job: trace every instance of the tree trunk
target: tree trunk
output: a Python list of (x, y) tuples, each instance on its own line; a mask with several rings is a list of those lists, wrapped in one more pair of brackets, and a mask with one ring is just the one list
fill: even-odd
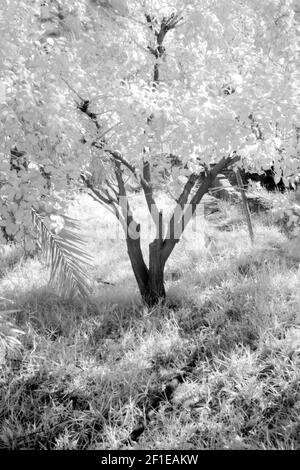
[[(166, 299), (166, 294), (164, 284), (164, 269), (167, 261), (174, 248), (179, 241), (182, 233), (189, 222), (202, 198), (208, 191), (219, 172), (224, 168), (238, 160), (241, 157), (224, 157), (213, 168), (204, 179), (201, 185), (191, 199), (190, 203), (192, 210), (185, 209), (184, 205), (187, 201), (191, 191), (195, 184), (197, 178), (193, 177), (193, 179), (186, 184), (182, 194), (179, 199), (178, 205), (181, 212), (179, 217), (175, 217), (175, 211), (171, 218), (165, 240), (163, 234), (163, 217), (162, 212), (157, 212), (158, 220), (155, 219), (157, 230), (156, 238), (149, 246), (149, 269), (145, 264), (140, 244), (140, 226), (134, 222), (131, 212), (128, 212), (129, 206), (127, 200), (127, 206), (125, 212), (131, 217), (127, 217), (130, 223), (134, 223), (135, 230), (131, 231), (127, 224), (126, 233), (127, 246), (129, 256), (135, 277), (142, 297), (145, 303), (150, 307), (154, 306), (160, 301)], [(116, 174), (122, 195), (126, 194), (123, 181), (118, 171)], [(152, 193), (148, 191), (148, 187), (143, 187), (149, 208), (152, 198)], [(180, 235), (178, 236), (177, 232), (178, 226), (180, 229)], [(146, 182), (149, 179), (146, 174)], [(134, 232), (136, 238), (132, 237)]]
[(140, 239), (135, 240), (128, 237), (127, 240), (127, 247), (129, 256), (135, 277), (143, 300), (147, 306), (152, 307), (160, 301), (165, 299), (166, 295), (164, 284), (164, 272), (165, 262), (162, 253), (162, 245), (161, 240), (155, 239), (149, 246), (149, 270), (145, 265), (140, 245)]
[(143, 256), (141, 249), (140, 242), (140, 238), (134, 239), (127, 235), (126, 243), (127, 241), (127, 247), (128, 253), (134, 274), (141, 294), (144, 299), (145, 294), (146, 295), (149, 276), (148, 269), (144, 261)]
[(164, 271), (165, 263), (162, 254), (162, 245), (161, 240), (155, 239), (149, 246), (149, 264), (148, 279), (147, 288), (143, 298), (147, 305), (151, 307), (158, 303), (161, 300), (165, 300), (166, 294), (164, 284)]

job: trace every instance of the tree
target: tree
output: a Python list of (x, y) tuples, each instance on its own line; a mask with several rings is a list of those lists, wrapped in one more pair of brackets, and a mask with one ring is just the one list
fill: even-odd
[[(299, 171), (299, 72), (297, 68), (299, 53), (298, 2), (290, 0), (249, 0), (242, 2), (238, 0), (162, 0), (125, 1), (113, 0), (57, 0), (21, 2), (14, 0), (5, 0), (6, 7), (0, 19), (3, 68), (1, 72), (2, 90), (1, 128), (4, 138), (0, 144), (1, 208), (2, 225), (17, 238), (22, 236), (22, 227), (30, 230), (32, 208), (45, 215), (58, 206), (63, 207), (65, 190), (76, 190), (80, 181), (94, 199), (114, 213), (124, 228), (129, 257), (142, 297), (149, 306), (165, 296), (163, 273), (165, 265), (202, 198), (208, 191), (218, 173), (233, 164), (259, 171), (273, 164), (277, 178), (285, 178)], [(149, 264), (144, 261), (140, 243), (141, 228), (134, 217), (128, 197), (128, 188), (133, 180), (140, 186), (156, 227), (156, 235), (149, 247)], [(155, 189), (163, 173), (165, 177), (161, 190), (169, 186), (176, 195), (173, 215), (166, 221), (155, 202)], [(28, 168), (15, 172), (9, 168), (9, 152), (15, 146), (27, 155)], [(51, 190), (40, 204), (46, 190), (41, 168), (51, 175)], [(180, 169), (171, 166), (173, 157), (180, 161)]]

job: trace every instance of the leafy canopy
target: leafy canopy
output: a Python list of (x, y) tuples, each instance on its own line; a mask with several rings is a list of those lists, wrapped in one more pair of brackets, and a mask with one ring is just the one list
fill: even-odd
[[(94, 180), (99, 187), (111, 177), (112, 161), (107, 150), (117, 151), (140, 172), (143, 160), (148, 159), (156, 174), (171, 166), (167, 154), (177, 155), (182, 161), (186, 175), (201, 169), (203, 164), (219, 161), (222, 156), (235, 152), (241, 156), (241, 165), (257, 169), (274, 164), (278, 175), (284, 170), (284, 176), (295, 175), (300, 170), (299, 153), (299, 25), (300, 7), (299, 0), (152, 0), (47, 0), (2, 0), (0, 14), (0, 209), (1, 223), (9, 234), (21, 239), (25, 229), (30, 230), (32, 218), (31, 207), (45, 215), (64, 206), (65, 191), (75, 189), (82, 173), (93, 172)], [(156, 53), (159, 28), (163, 21), (173, 16), (179, 19), (177, 25), (166, 34), (160, 53)], [(17, 170), (11, 168), (11, 149), (25, 152), (28, 165)], [(183, 170), (170, 172), (169, 184), (174, 189), (182, 182)], [(154, 65), (159, 66), (159, 82), (153, 83)], [(45, 173), (51, 175), (51, 188), (46, 184)], [(88, 106), (89, 116), (84, 110), (83, 103)]]

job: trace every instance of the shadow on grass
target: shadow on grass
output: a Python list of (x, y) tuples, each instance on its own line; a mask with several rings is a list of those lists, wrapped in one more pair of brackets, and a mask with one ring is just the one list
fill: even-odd
[[(195, 448), (250, 448), (297, 446), (297, 404), (299, 388), (295, 380), (296, 360), (294, 355), (289, 363), (283, 343), (274, 347), (274, 341), (286, 337), (288, 329), (299, 309), (293, 297), (296, 287), (297, 261), (287, 257), (284, 245), (270, 248), (260, 248), (234, 256), (193, 265), (193, 271), (176, 269), (176, 276), (168, 278), (168, 301), (150, 310), (142, 306), (134, 281), (128, 283), (126, 277), (117, 286), (98, 288), (87, 304), (61, 300), (45, 286), (13, 294), (21, 313), (16, 315), (17, 324), (28, 330), (24, 344), (24, 358), (17, 372), (8, 367), (3, 375), (0, 410), (0, 447), (14, 449), (57, 449), (116, 448), (127, 438), (139, 419), (145, 420), (145, 406), (153, 399), (161, 397), (152, 422), (142, 438), (147, 448), (169, 448), (183, 444)], [(177, 391), (166, 398), (165, 390), (173, 376), (185, 370), (192, 363), (181, 386), (192, 384), (198, 394), (193, 405), (187, 408)], [(273, 343), (266, 348), (264, 339), (270, 332)], [(189, 425), (194, 431), (178, 437)], [(287, 425), (291, 426), (287, 437), (282, 437)], [(285, 328), (274, 327), (281, 322), (285, 324)], [(259, 387), (263, 380), (266, 388)]]
[(284, 246), (267, 250), (258, 250), (254, 253), (241, 255), (234, 259), (228, 259), (222, 264), (216, 265), (212, 264), (197, 272), (188, 274), (186, 279), (182, 279), (174, 285), (169, 287), (169, 300), (176, 308), (176, 316), (179, 326), (185, 333), (199, 338), (199, 332), (204, 331), (207, 337), (205, 347), (207, 354), (213, 355), (222, 351), (227, 353), (238, 344), (249, 347), (254, 351), (257, 347), (261, 336), (268, 328), (273, 327), (276, 322), (280, 322), (292, 324), (296, 322), (299, 316), (299, 299), (296, 294), (299, 287), (298, 268), (298, 261), (293, 258), (287, 258)]

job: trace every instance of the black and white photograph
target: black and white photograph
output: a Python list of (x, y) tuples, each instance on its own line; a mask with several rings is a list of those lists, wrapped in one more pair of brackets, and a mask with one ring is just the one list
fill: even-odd
[(201, 466), (203, 451), (229, 451), (222, 455), (237, 455), (237, 451), (300, 451), (300, 0), (0, 0), (0, 451), (92, 451), (98, 465), (117, 465), (135, 469), (139, 464)]

